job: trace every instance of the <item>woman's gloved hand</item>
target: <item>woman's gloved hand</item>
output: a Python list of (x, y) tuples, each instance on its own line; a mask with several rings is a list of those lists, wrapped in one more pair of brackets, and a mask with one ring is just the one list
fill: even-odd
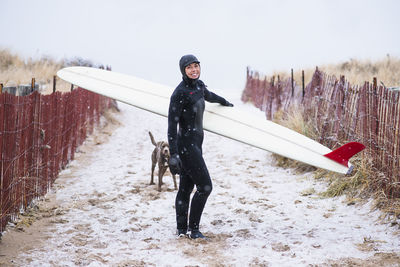
[(169, 160), (169, 167), (170, 171), (173, 175), (180, 174), (181, 174), (182, 164), (181, 160), (180, 159), (178, 154), (172, 154)]
[(224, 106), (231, 107), (235, 106), (233, 104), (226, 100), (224, 101), (227, 101), (223, 104), (222, 105)]

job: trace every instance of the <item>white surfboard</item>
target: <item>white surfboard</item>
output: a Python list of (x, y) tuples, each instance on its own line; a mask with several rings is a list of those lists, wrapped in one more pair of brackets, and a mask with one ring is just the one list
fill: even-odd
[[(352, 142), (347, 144), (334, 151), (303, 135), (270, 121), (258, 118), (234, 107), (225, 107), (218, 104), (206, 103), (203, 125), (204, 129), (217, 134), (296, 160), (321, 168), (340, 173), (348, 173), (352, 166), (347, 160), (364, 148), (363, 144)], [(120, 101), (151, 112), (167, 117), (168, 113), (170, 97), (174, 88), (148, 81), (128, 75), (89, 67), (68, 67), (58, 71), (57, 75), (64, 80), (80, 87)]]

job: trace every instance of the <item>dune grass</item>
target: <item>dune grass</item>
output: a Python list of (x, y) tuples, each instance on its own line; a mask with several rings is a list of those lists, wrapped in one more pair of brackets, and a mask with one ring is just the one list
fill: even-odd
[[(400, 58), (394, 57), (387, 54), (385, 57), (375, 61), (367, 59), (352, 59), (334, 64), (329, 64), (318, 66), (318, 69), (330, 75), (333, 75), (337, 77), (344, 75), (347, 80), (352, 84), (362, 85), (365, 81), (372, 82), (374, 76), (377, 78), (378, 85), (382, 84), (387, 87), (396, 87), (400, 86)], [(306, 84), (310, 81), (315, 70), (315, 68), (308, 68), (304, 70), (305, 82)], [(283, 79), (291, 76), (290, 70), (285, 71), (277, 71), (271, 74), (275, 76), (279, 75)], [(294, 70), (294, 79), (297, 84), (301, 84), (302, 70)]]
[[(14, 86), (31, 84), (32, 78), (35, 78), (36, 83), (39, 84), (39, 91), (43, 94), (51, 93), (53, 89), (53, 77), (56, 75), (57, 71), (64, 67), (75, 65), (86, 66), (95, 66), (92, 62), (78, 57), (70, 59), (65, 59), (57, 61), (50, 57), (43, 57), (39, 59), (31, 59), (33, 58), (23, 59), (18, 55), (13, 53), (8, 49), (0, 49), (0, 82), (5, 86)], [(70, 84), (62, 80), (57, 78), (56, 83), (56, 87), (57, 91), (68, 91), (72, 88)]]

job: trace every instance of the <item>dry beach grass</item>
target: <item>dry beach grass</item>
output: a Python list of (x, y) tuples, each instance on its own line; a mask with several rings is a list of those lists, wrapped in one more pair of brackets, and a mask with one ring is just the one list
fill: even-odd
[[(4, 87), (8, 86), (27, 85), (31, 84), (32, 78), (35, 78), (35, 81), (39, 86), (40, 93), (45, 94), (50, 94), (53, 90), (53, 77), (56, 75), (57, 71), (64, 67), (72, 65), (94, 65), (90, 61), (81, 59), (82, 58), (66, 59), (57, 61), (50, 57), (43, 57), (39, 59), (31, 59), (33, 58), (23, 59), (19, 55), (12, 53), (9, 49), (0, 49), (0, 83), (2, 83)], [(71, 90), (71, 85), (63, 80), (57, 78), (56, 83), (56, 89), (63, 92)]]
[[(330, 75), (333, 75), (337, 77), (344, 76), (352, 84), (362, 85), (365, 81), (372, 82), (373, 77), (376, 77), (379, 84), (383, 83), (387, 87), (396, 87), (400, 86), (400, 59), (386, 54), (386, 57), (377, 60), (363, 59), (357, 59), (353, 58), (343, 62), (322, 65), (318, 66), (318, 69)], [(315, 67), (313, 68), (308, 68), (304, 69), (305, 82), (306, 84), (310, 81), (312, 76), (315, 71)], [(285, 71), (276, 71), (269, 76), (279, 76), (284, 79), (291, 76), (290, 70)], [(294, 70), (294, 79), (297, 84), (301, 84), (302, 70)]]

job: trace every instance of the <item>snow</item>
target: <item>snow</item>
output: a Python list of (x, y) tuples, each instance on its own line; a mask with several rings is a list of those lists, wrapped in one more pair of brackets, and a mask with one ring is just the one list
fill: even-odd
[[(156, 141), (166, 140), (167, 122), (165, 118), (119, 103), (121, 111), (117, 116), (122, 124), (105, 143), (95, 146), (94, 151), (88, 155), (80, 153), (55, 183), (57, 199), (63, 215), (58, 216), (49, 238), (42, 246), (20, 255), (21, 264), (29, 266), (188, 266), (214, 266), (218, 265), (247, 266), (305, 266), (322, 263), (329, 259), (348, 257), (365, 259), (377, 252), (399, 252), (400, 240), (393, 233), (394, 229), (385, 224), (379, 223), (379, 212), (370, 212), (370, 204), (349, 206), (340, 198), (321, 199), (317, 194), (325, 189), (325, 184), (312, 179), (311, 174), (295, 175), (290, 170), (274, 167), (270, 153), (206, 132), (203, 147), (204, 157), (213, 181), (213, 189), (203, 213), (200, 229), (210, 240), (193, 240), (175, 237), (175, 194), (172, 178), (166, 174), (161, 192), (157, 192), (157, 185), (149, 185), (151, 166), (151, 153), (154, 147), (151, 142), (147, 131), (152, 131)], [(234, 92), (215, 92), (225, 97), (239, 107), (254, 112), (255, 116), (264, 116), (261, 112), (239, 101), (239, 95)], [(373, 242), (370, 250), (360, 249), (358, 244)]]

